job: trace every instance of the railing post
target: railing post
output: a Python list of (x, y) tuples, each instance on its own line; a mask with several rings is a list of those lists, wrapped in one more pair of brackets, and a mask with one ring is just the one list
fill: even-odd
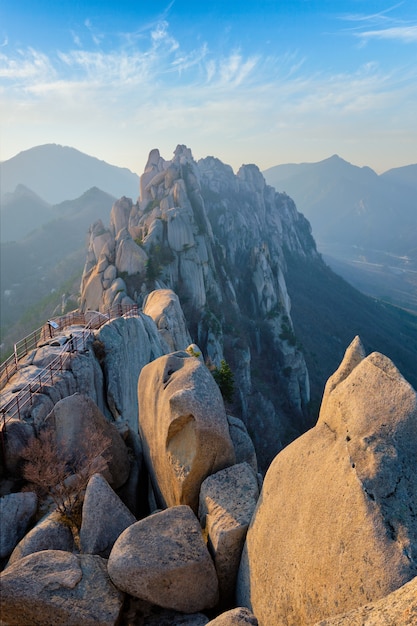
[(17, 394), (16, 398), (16, 402), (18, 415), (19, 420), (21, 419), (20, 410), (19, 400), (19, 396)]
[(2, 428), (0, 432), (1, 443), (2, 463), (4, 470), (6, 476), (7, 476), (6, 461), (6, 447), (5, 443), (6, 431), (6, 425), (5, 412), (3, 411), (2, 410), (3, 424)]

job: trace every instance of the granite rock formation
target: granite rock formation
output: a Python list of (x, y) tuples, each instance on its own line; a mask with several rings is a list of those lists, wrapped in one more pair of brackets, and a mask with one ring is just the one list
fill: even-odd
[(138, 385), (139, 411), (139, 429), (143, 444), (145, 458), (159, 506), (172, 506), (186, 503), (197, 513), (200, 485), (207, 476), (235, 462), (235, 455), (221, 394), (212, 376), (205, 365), (184, 351), (161, 357), (143, 368), (140, 375)]
[(239, 572), (238, 597), (240, 603), (252, 608), (261, 625), (284, 622), (290, 625), (308, 624), (377, 600), (404, 585), (417, 574), (417, 476), (415, 470), (417, 462), (417, 394), (388, 358), (375, 352), (364, 358), (359, 339), (348, 350), (339, 370), (329, 381), (317, 425), (278, 454), (267, 473), (260, 498), (247, 537)]
[[(230, 167), (211, 156), (196, 163), (189, 148), (179, 145), (171, 161), (164, 160), (158, 150), (152, 150), (141, 179), (140, 197), (136, 203), (124, 196), (113, 205), (108, 231), (99, 222), (91, 228), (89, 249), (82, 281), (81, 297), (83, 310), (94, 309), (102, 311), (119, 304), (138, 303), (155, 319), (148, 294), (155, 289), (171, 289), (176, 293), (184, 311), (192, 341), (200, 346), (205, 360), (218, 367), (224, 357), (231, 365), (236, 380), (235, 409), (253, 434), (259, 460), (264, 470), (283, 445), (306, 429), (309, 382), (304, 359), (293, 330), (291, 319), (291, 307), (285, 280), (286, 266), (283, 249), (290, 249), (294, 254), (313, 259), (318, 257), (308, 222), (297, 211), (291, 199), (269, 187), (256, 165), (245, 165), (235, 175)], [(160, 333), (171, 335), (164, 316), (157, 321)], [(186, 345), (174, 345), (168, 340), (171, 350), (185, 349)]]

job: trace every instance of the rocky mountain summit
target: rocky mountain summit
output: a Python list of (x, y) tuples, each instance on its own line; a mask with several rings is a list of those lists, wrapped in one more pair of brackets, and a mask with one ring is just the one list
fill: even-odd
[[(49, 322), (34, 347), (15, 363), (12, 375), (2, 364), (0, 473), (2, 530), (0, 541), (1, 622), (7, 626), (104, 626), (191, 626), (350, 625), (393, 623), (397, 626), (412, 626), (417, 620), (417, 479), (417, 394), (389, 358), (378, 352), (368, 353), (358, 336), (351, 342), (339, 367), (327, 381), (316, 426), (308, 428), (308, 372), (294, 332), (286, 279), (296, 258), (312, 265), (318, 258), (308, 225), (289, 198), (267, 186), (256, 166), (244, 166), (238, 174), (212, 157), (196, 163), (187, 147), (179, 146), (172, 161), (164, 161), (157, 150), (150, 153), (137, 204), (124, 197), (113, 205), (109, 230), (98, 222), (91, 228), (89, 251), (82, 281), (81, 310)], [(235, 395), (232, 402), (215, 380), (228, 361), (235, 376)]]
[[(1, 556), (6, 567), (0, 575), (2, 623), (9, 625), (144, 624), (233, 626), (283, 624), (377, 624), (392, 617), (396, 626), (411, 626), (416, 620), (417, 542), (416, 534), (417, 486), (415, 473), (417, 442), (417, 394), (388, 359), (377, 352), (367, 356), (358, 337), (348, 349), (338, 371), (328, 380), (317, 425), (277, 454), (262, 484), (252, 443), (242, 421), (225, 412), (219, 390), (194, 344), (186, 351), (178, 349), (174, 336), (179, 324), (166, 324), (160, 330), (151, 318), (140, 312), (135, 316), (106, 322), (84, 346), (71, 353), (70, 365), (51, 386), (44, 386), (20, 420), (6, 421), (3, 470), (14, 487), (0, 501), (2, 519)], [(49, 498), (22, 486), (22, 463), (28, 442), (50, 429), (68, 468), (66, 487), (77, 484), (73, 458), (75, 450), (89, 450), (92, 424), (96, 433), (106, 434), (109, 444), (108, 466), (103, 473), (92, 473), (84, 491), (76, 493), (81, 507), (76, 523), (70, 509), (64, 515)], [(57, 339), (31, 353), (3, 394), (16, 393), (24, 380), (36, 380), (38, 368), (56, 355)], [(162, 298), (157, 312), (157, 292), (152, 293), (154, 318), (167, 320), (167, 297)], [(133, 416), (131, 383), (137, 379), (136, 421)], [(80, 339), (76, 326), (70, 327), (76, 349)], [(178, 342), (188, 338), (177, 334)]]
[(242, 416), (254, 439), (261, 465), (265, 468), (279, 449), (304, 430), (308, 422), (309, 380), (303, 355), (294, 333), (291, 318), (291, 305), (285, 280), (286, 266), (284, 250), (307, 259), (318, 258), (308, 222), (298, 213), (292, 199), (268, 186), (258, 168), (253, 165), (243, 166), (235, 175), (230, 167), (212, 157), (195, 162), (189, 149), (178, 145), (172, 161), (165, 161), (157, 149), (151, 152), (140, 183), (140, 196), (136, 204), (124, 196), (112, 206), (109, 230), (100, 221), (91, 228), (89, 250), (82, 280), (81, 309), (104, 311), (117, 304), (138, 303), (147, 307), (147, 294), (155, 289), (171, 288), (178, 295), (193, 339), (202, 349), (205, 360), (218, 367), (224, 358), (234, 371), (237, 390), (234, 409)]

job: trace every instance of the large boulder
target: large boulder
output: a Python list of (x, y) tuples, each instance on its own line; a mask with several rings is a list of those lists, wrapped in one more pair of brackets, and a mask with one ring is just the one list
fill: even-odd
[(246, 463), (241, 463), (220, 471), (206, 478), (201, 486), (199, 506), (199, 517), (208, 538), (208, 546), (213, 558), (219, 581), (220, 598), (223, 602), (231, 601), (234, 596), (237, 573), (247, 530), (259, 496), (258, 484), (256, 475), (250, 466)]
[(103, 326), (96, 337), (103, 344), (104, 356), (102, 365), (105, 377), (105, 392), (110, 411), (114, 419), (126, 421), (132, 430), (137, 431), (138, 407), (137, 387), (139, 375), (143, 366), (167, 352), (162, 346), (155, 323), (146, 315), (139, 313), (138, 317), (124, 318), (119, 318)]
[(218, 582), (214, 566), (203, 539), (199, 523), (189, 506), (178, 506), (154, 514), (132, 525), (123, 532), (115, 543), (109, 557), (108, 566), (109, 575), (117, 587), (133, 596), (162, 607), (188, 613), (193, 613), (215, 606), (218, 600)]
[(7, 433), (5, 437), (3, 432), (0, 436), (4, 439), (5, 452), (4, 457), (4, 461), (6, 470), (9, 475), (21, 477), (22, 463), (22, 457), (21, 453), (28, 444), (30, 440), (34, 435), (34, 430), (32, 425), (17, 418), (13, 418), (7, 421)]
[(210, 372), (199, 360), (185, 352), (177, 352), (157, 359), (143, 368), (138, 382), (139, 416), (139, 427), (144, 449), (144, 455), (160, 505), (165, 506), (188, 504), (197, 512), (200, 484), (207, 476), (234, 463), (235, 455), (221, 394)]
[(289, 625), (308, 624), (377, 600), (397, 589), (417, 574), (417, 527), (415, 519), (417, 505), (417, 394), (388, 358), (376, 352), (360, 360), (357, 348), (348, 350), (339, 372), (346, 373), (328, 388), (317, 425), (278, 454), (269, 469), (247, 538), (239, 572), (238, 602), (252, 608), (261, 625), (283, 622)]
[(71, 552), (74, 547), (74, 542), (73, 535), (68, 525), (63, 522), (60, 515), (57, 511), (53, 511), (40, 520), (36, 526), (28, 532), (18, 544), (13, 551), (8, 562), (8, 566), (28, 555), (37, 552), (45, 550), (59, 550)]
[(84, 499), (82, 513), (82, 521), (80, 531), (80, 542), (83, 553), (97, 554), (107, 559), (115, 541), (126, 528), (137, 521), (136, 519), (103, 477), (99, 474), (95, 474), (89, 479)]
[(10, 555), (18, 543), (24, 536), (36, 512), (38, 501), (36, 494), (32, 492), (13, 493), (6, 495), (0, 498), (0, 516), (1, 522), (0, 545), (0, 559)]
[(77, 555), (62, 551), (46, 550), (25, 556), (6, 569), (0, 576), (2, 592), (1, 597), (1, 620), (10, 626), (80, 626), (115, 626), (121, 611), (124, 595), (114, 587), (107, 574), (105, 560), (96, 555)]
[(47, 424), (52, 426), (56, 433), (57, 441), (66, 455), (71, 458), (74, 450), (84, 449), (88, 450), (88, 440), (92, 432), (99, 432), (110, 440), (110, 445), (108, 450), (109, 464), (112, 486), (116, 488), (122, 485), (127, 479), (129, 475), (130, 465), (127, 448), (114, 424), (108, 422), (98, 407), (89, 397), (77, 393), (63, 399), (56, 404), (46, 420)]
[(150, 293), (146, 298), (143, 308), (143, 312), (152, 318), (156, 325), (161, 336), (169, 347), (169, 351), (185, 350), (191, 341), (182, 309), (178, 297), (175, 292), (169, 289), (159, 289)]
[(414, 626), (417, 622), (417, 576), (409, 582), (387, 596), (379, 600), (348, 612), (319, 622), (315, 626), (380, 626), (384, 625), (401, 626)]

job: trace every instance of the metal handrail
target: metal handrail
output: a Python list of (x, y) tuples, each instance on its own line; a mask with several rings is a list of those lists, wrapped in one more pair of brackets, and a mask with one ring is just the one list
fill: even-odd
[[(36, 377), (29, 382), (26, 386), (19, 390), (16, 394), (1, 410), (3, 414), (3, 426), (11, 419), (17, 417), (21, 420), (24, 415), (24, 410), (28, 405), (33, 406), (32, 396), (36, 393), (41, 393), (45, 385), (49, 384), (53, 385), (56, 373), (67, 369), (66, 364), (71, 357), (70, 344), (66, 343), (58, 355), (46, 366), (40, 371)], [(94, 335), (91, 331), (82, 331), (82, 333), (75, 338), (77, 345), (81, 338), (83, 349), (86, 349), (88, 339)]]
[[(105, 313), (95, 312), (87, 312), (90, 319), (86, 321), (86, 314), (74, 312), (53, 320), (55, 328), (49, 323), (38, 329), (15, 345), (15, 353), (1, 365), (1, 370), (0, 390), (18, 370), (18, 361), (25, 356), (38, 345), (40, 339), (48, 340), (59, 334), (65, 328), (75, 325), (83, 325), (84, 329), (81, 334), (83, 349), (86, 349), (88, 339), (94, 335), (93, 330), (97, 330), (107, 322), (120, 317), (128, 317), (137, 316), (139, 311), (138, 305), (116, 305)], [(17, 416), (20, 420), (24, 415), (28, 405), (33, 406), (33, 394), (41, 392), (46, 383), (53, 384), (56, 373), (65, 369), (67, 361), (72, 357), (69, 348), (69, 343), (66, 343), (60, 353), (39, 373), (37, 377), (16, 393), (13, 399), (1, 408), (3, 429), (8, 421)], [(76, 352), (80, 338), (80, 334), (75, 338), (74, 346)]]
[[(3, 389), (13, 376), (18, 370), (18, 362), (32, 350), (37, 347), (40, 341), (48, 341), (68, 327), (74, 325), (81, 325), (88, 329), (99, 329), (103, 324), (116, 318), (137, 315), (139, 310), (138, 305), (134, 304), (132, 305), (116, 305), (112, 307), (105, 313), (97, 312), (92, 312), (82, 313), (75, 311), (51, 320), (56, 325), (55, 329), (49, 322), (37, 329), (15, 344), (13, 354), (0, 364), (0, 390)], [(86, 316), (90, 318), (87, 322)]]

